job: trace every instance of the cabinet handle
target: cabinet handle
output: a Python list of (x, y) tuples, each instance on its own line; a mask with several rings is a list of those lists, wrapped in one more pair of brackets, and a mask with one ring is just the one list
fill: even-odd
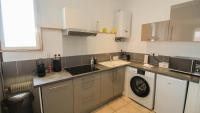
[(85, 89), (89, 89), (94, 87), (95, 83), (95, 81), (92, 81), (87, 83), (85, 82), (86, 83), (82, 83), (82, 88)]
[(94, 81), (95, 79), (95, 77), (94, 76), (90, 76), (90, 78), (82, 78), (82, 82)]
[(117, 70), (115, 70), (114, 73), (114, 81), (118, 80), (117, 79)]
[(49, 88), (49, 90), (52, 90), (64, 87), (68, 86), (68, 84), (63, 84), (65, 85), (60, 85)]
[(174, 26), (172, 25), (171, 29), (170, 40), (172, 40), (173, 32)]
[(169, 82), (168, 81), (168, 85), (171, 85), (173, 83)]

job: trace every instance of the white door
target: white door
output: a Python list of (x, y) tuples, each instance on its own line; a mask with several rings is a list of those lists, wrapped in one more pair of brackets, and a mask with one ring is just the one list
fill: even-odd
[(187, 85), (187, 81), (173, 78), (164, 76), (165, 75), (159, 75), (159, 74), (157, 75), (156, 88), (155, 106), (155, 109), (156, 113), (183, 113), (185, 101)]
[(187, 97), (186, 104), (185, 113), (200, 113), (200, 85), (199, 83), (195, 83), (191, 82), (190, 81), (189, 86)]

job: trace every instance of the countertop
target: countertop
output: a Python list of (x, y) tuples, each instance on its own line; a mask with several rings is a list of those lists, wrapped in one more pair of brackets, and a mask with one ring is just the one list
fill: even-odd
[(45, 77), (35, 77), (33, 80), (34, 87), (39, 87), (44, 85), (48, 85), (49, 84), (66, 80), (68, 80), (79, 77), (90, 74), (99, 72), (116, 68), (126, 66), (135, 67), (133, 68), (138, 68), (158, 74), (166, 75), (167, 76), (172, 77), (183, 80), (187, 80), (192, 82), (199, 83), (200, 78), (199, 76), (195, 76), (182, 73), (171, 71), (169, 69), (161, 68), (155, 66), (151, 68), (145, 67), (144, 68), (143, 63), (133, 62), (129, 63), (131, 64), (125, 65), (124, 65), (116, 67), (107, 67), (97, 64), (96, 67), (101, 70), (92, 72), (81, 74), (74, 76), (71, 75), (71, 74), (64, 70), (60, 72), (55, 72), (47, 74)]
[(160, 68), (155, 66), (151, 68), (144, 67), (143, 64), (144, 63), (131, 62), (133, 63), (129, 64), (129, 66), (137, 68), (143, 69), (147, 71), (153, 72), (157, 74), (160, 74), (175, 78), (183, 80), (187, 80), (192, 82), (199, 83), (200, 77), (200, 76), (195, 76), (183, 73), (172, 71), (171, 71), (168, 69), (164, 68)]
[[(82, 77), (82, 76), (90, 74), (99, 72), (111, 69), (114, 69), (112, 68), (106, 67), (98, 64), (94, 66), (100, 70), (95, 71), (82, 74), (81, 74), (74, 76), (73, 76), (68, 72), (64, 70), (60, 72), (56, 72), (48, 73), (44, 76), (46, 77), (34, 77), (33, 82), (33, 86), (36, 87), (37, 87), (50, 84), (53, 83), (62, 81), (67, 80), (74, 79), (72, 78)], [(115, 68), (117, 68), (116, 66)]]

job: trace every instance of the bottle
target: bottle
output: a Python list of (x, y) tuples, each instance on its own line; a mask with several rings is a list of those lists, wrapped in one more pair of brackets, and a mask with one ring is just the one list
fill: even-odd
[(90, 64), (90, 65), (94, 65), (94, 57), (91, 57)]
[(36, 60), (37, 73), (38, 77), (44, 77), (46, 74), (46, 69), (44, 64), (40, 58), (37, 62)]
[(57, 57), (57, 54), (53, 55), (56, 57), (53, 59), (53, 70), (54, 72), (58, 72), (62, 71), (61, 59), (61, 55), (59, 53)]
[(52, 71), (52, 66), (51, 62), (50, 53), (47, 53), (48, 63), (47, 69), (47, 73), (51, 73)]
[(99, 21), (97, 19), (96, 24), (96, 32), (100, 32), (99, 27)]
[(94, 65), (98, 64), (97, 63), (97, 58), (95, 56), (94, 61)]
[(52, 67), (50, 63), (47, 68), (48, 69), (47, 72), (50, 73), (52, 72)]

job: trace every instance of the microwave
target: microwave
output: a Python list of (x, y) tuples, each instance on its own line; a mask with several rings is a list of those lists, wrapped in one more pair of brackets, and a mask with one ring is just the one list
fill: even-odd
[(172, 71), (182, 72), (183, 73), (190, 74), (198, 76), (200, 76), (200, 59), (195, 58), (179, 57), (170, 57), (169, 60), (169, 69)]

